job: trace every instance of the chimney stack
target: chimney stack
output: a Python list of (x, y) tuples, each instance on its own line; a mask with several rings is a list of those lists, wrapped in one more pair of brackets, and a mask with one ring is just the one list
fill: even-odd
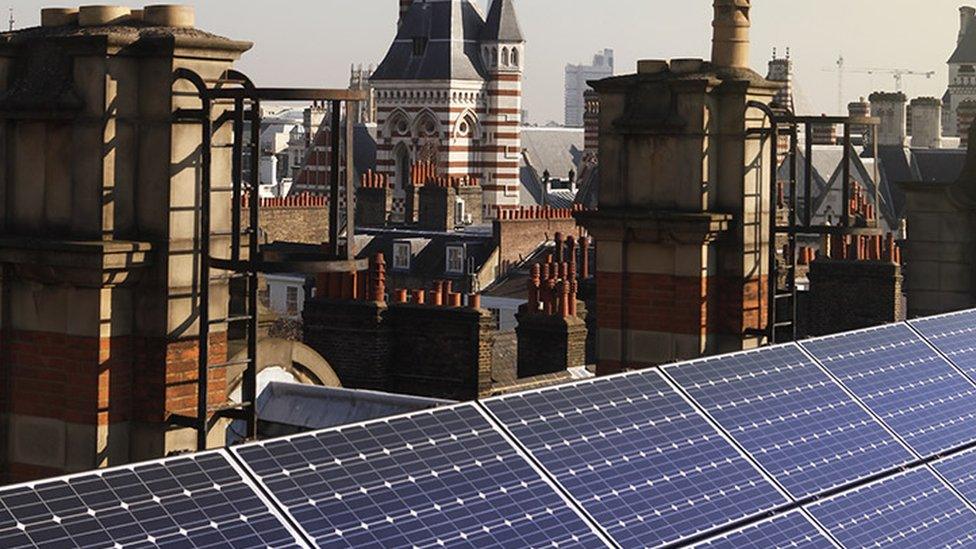
[(960, 8), (960, 31), (958, 37), (957, 44), (961, 43), (965, 35), (976, 18), (976, 8), (967, 6), (965, 6)]
[(878, 146), (905, 146), (907, 134), (907, 98), (903, 92), (874, 92), (869, 97), (871, 108), (871, 115), (880, 119), (881, 123), (878, 129)]
[(911, 112), (912, 132), (911, 145), (915, 148), (940, 148), (942, 131), (942, 102), (934, 97), (923, 97), (911, 100)]
[(716, 67), (735, 68), (747, 68), (749, 64), (750, 43), (749, 38), (751, 0), (714, 0), (713, 41), (712, 62)]

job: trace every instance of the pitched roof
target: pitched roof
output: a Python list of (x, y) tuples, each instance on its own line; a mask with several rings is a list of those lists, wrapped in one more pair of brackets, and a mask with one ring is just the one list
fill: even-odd
[(511, 42), (525, 42), (518, 20), (514, 6), (513, 0), (493, 0), (481, 38), (484, 41)]
[(962, 38), (959, 42), (956, 49), (947, 63), (976, 63), (976, 24), (970, 24)]
[[(371, 81), (394, 80), (484, 80), (487, 74), (481, 60), (479, 38), (485, 25), (480, 11), (468, 0), (426, 0), (414, 2), (404, 17), (398, 33), (386, 56), (371, 77)], [(426, 41), (421, 55), (415, 55), (415, 43), (417, 39)]]

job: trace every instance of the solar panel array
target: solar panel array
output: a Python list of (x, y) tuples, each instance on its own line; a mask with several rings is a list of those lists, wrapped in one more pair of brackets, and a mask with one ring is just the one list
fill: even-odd
[(976, 546), (976, 310), (599, 379), (195, 455), (0, 489), (0, 547), (82, 546), (115, 547), (613, 547), (695, 546), (704, 548), (939, 547)]

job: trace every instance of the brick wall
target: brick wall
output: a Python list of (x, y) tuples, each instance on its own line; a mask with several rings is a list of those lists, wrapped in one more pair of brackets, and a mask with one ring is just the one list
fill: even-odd
[(407, 394), (459, 400), (469, 400), (490, 394), (493, 338), (493, 327), (491, 315), (480, 309), (399, 303), (388, 304), (375, 302), (334, 299), (314, 299), (307, 302), (304, 309), (304, 341), (327, 360), (339, 377), (345, 387), (389, 391)]
[(810, 288), (808, 298), (807, 331), (809, 336), (822, 336), (865, 328), (904, 320), (901, 267), (891, 262), (881, 261), (852, 261), (820, 259), (812, 263), (809, 270)]
[(569, 368), (585, 366), (587, 330), (584, 322), (576, 317), (547, 316), (536, 314), (527, 314), (523, 311), (518, 314), (518, 377), (522, 378), (563, 372)]
[(572, 210), (548, 210), (541, 208), (526, 208), (521, 210), (502, 210), (499, 218), (493, 222), (494, 239), (498, 246), (500, 269), (499, 276), (506, 273), (512, 266), (517, 264), (534, 252), (542, 243), (553, 239), (555, 234), (576, 235), (580, 230), (572, 216)]
[[(267, 242), (289, 242), (313, 244), (319, 244), (328, 240), (329, 220), (329, 210), (326, 196), (299, 195), (282, 199), (262, 199), (259, 215), (259, 226), (265, 231)], [(241, 213), (246, 224), (247, 211)]]

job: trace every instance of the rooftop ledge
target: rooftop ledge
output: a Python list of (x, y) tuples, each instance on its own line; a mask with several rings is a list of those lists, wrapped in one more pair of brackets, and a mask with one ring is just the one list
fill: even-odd
[(108, 240), (104, 241), (80, 241), (47, 239), (17, 236), (0, 237), (0, 262), (22, 265), (32, 265), (106, 271), (116, 271), (142, 267), (150, 264), (152, 244), (145, 242)]

